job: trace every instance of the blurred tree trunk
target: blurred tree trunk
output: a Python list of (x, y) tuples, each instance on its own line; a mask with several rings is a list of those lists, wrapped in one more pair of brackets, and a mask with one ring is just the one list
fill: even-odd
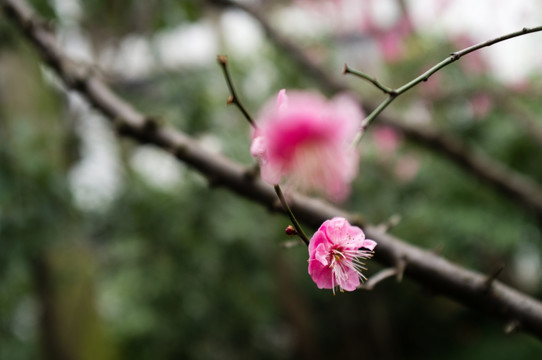
[(59, 97), (44, 80), (43, 74), (33, 54), (24, 46), (16, 49), (0, 49), (0, 141), (2, 162), (0, 166), (0, 172), (3, 188), (0, 193), (2, 200), (0, 210), (4, 251), (11, 256), (10, 261), (20, 261), (28, 265), (35, 287), (35, 294), (39, 312), (37, 324), (43, 358), (51, 360), (115, 359), (115, 350), (107, 337), (96, 307), (94, 264), (92, 253), (82, 239), (78, 212), (72, 204), (67, 174), (74, 159), (74, 135), (71, 128), (64, 123), (66, 118)]

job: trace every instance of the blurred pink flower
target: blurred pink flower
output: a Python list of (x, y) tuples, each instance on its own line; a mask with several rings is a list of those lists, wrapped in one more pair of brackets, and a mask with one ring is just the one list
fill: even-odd
[(483, 93), (478, 93), (471, 97), (470, 102), (474, 115), (475, 119), (482, 119), (486, 117), (491, 110), (493, 106), (493, 101), (491, 97), (487, 94)]
[(394, 154), (397, 150), (402, 141), (401, 135), (394, 128), (387, 126), (375, 126), (372, 130), (371, 134), (376, 148), (380, 155), (387, 157)]
[(278, 184), (284, 175), (286, 179), (286, 186), (304, 191), (319, 190), (335, 201), (343, 200), (349, 193), (351, 182), (357, 173), (359, 157), (355, 146), (350, 146), (361, 125), (362, 113), (357, 103), (347, 95), (340, 95), (329, 101), (317, 94), (309, 92), (293, 91), (287, 96), (284, 89), (278, 93), (277, 101), (266, 104), (259, 116), (251, 147), (251, 154), (260, 161), (262, 179), (271, 184)]
[(371, 258), (373, 253), (372, 251), (377, 244), (375, 241), (366, 239), (362, 230), (358, 227), (350, 225), (346, 219), (338, 217), (325, 221), (311, 239), (308, 247), (309, 255), (309, 259), (308, 272), (313, 280), (320, 289), (332, 289), (334, 294), (337, 286), (341, 292), (345, 291), (354, 291), (360, 284), (360, 280), (365, 278), (361, 271), (365, 269), (362, 260)]
[(416, 177), (419, 172), (421, 165), (419, 158), (413, 155), (404, 155), (399, 158), (396, 164), (394, 172), (398, 180), (403, 183), (408, 183)]

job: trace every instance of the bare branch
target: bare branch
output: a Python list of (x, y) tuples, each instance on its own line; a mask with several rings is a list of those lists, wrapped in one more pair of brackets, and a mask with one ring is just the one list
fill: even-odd
[[(145, 131), (145, 116), (119, 97), (100, 79), (91, 73), (83, 72), (66, 57), (57, 43), (54, 36), (33, 14), (32, 10), (21, 0), (3, 0), (3, 8), (5, 13), (29, 39), (36, 47), (44, 60), (52, 66), (68, 87), (79, 92), (91, 103), (111, 120), (122, 124), (123, 134), (141, 142), (150, 143), (170, 152), (208, 178), (217, 179), (217, 183), (274, 211), (284, 211), (276, 202), (276, 197), (272, 187), (257, 179), (251, 179), (246, 176), (247, 170), (240, 165), (226, 158), (205, 152), (194, 140), (182, 133), (164, 125), (157, 128), (150, 132)], [(375, 260), (389, 266), (396, 266), (397, 259), (408, 259), (408, 265), (404, 271), (407, 276), (425, 286), (466, 305), (477, 308), (514, 324), (514, 329), (518, 328), (542, 339), (542, 303), (496, 280), (492, 281), (492, 291), (487, 293), (487, 276), (466, 269), (432, 253), (421, 249), (382, 232), (369, 224), (363, 228), (367, 236), (379, 242)], [(292, 194), (290, 206), (300, 220), (314, 227), (318, 227), (324, 220), (337, 216), (346, 217), (354, 224), (363, 226), (355, 216), (324, 202), (299, 195)]]

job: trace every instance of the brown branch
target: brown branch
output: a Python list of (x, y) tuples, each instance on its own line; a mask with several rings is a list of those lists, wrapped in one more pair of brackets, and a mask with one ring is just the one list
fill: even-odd
[[(79, 70), (64, 54), (55, 40), (54, 36), (35, 16), (30, 8), (21, 0), (2, 0), (4, 12), (38, 49), (41, 56), (58, 74), (68, 87), (79, 92), (99, 110), (116, 123), (120, 133), (141, 142), (150, 143), (175, 154), (178, 159), (183, 161), (214, 182), (275, 211), (284, 211), (277, 203), (273, 188), (260, 180), (248, 177), (246, 169), (240, 165), (226, 158), (208, 153), (188, 136), (167, 126), (159, 126), (150, 131), (145, 130), (146, 117), (118, 96), (102, 81), (95, 74)], [(487, 292), (487, 276), (468, 270), (445, 259), (431, 252), (423, 250), (382, 232), (373, 226), (367, 225), (364, 229), (368, 237), (378, 241), (378, 248), (375, 259), (388, 266), (396, 266), (399, 260), (405, 263), (405, 275), (425, 286), (468, 306), (474, 307), (518, 325), (515, 327), (532, 334), (542, 339), (542, 303), (496, 280), (492, 281), (491, 292)], [(292, 194), (290, 205), (300, 220), (316, 228), (325, 220), (337, 216), (347, 217), (353, 224), (362, 225), (357, 217), (322, 201)]]
[[(521, 174), (504, 164), (490, 157), (481, 151), (468, 145), (450, 133), (442, 134), (433, 127), (426, 125), (422, 127), (407, 124), (399, 119), (380, 113), (379, 118), (380, 123), (389, 125), (401, 132), (409, 139), (445, 157), (470, 173), (506, 194), (519, 205), (532, 211), (540, 218), (542, 218), (542, 187), (526, 176)], [(207, 0), (217, 5), (241, 9), (258, 21), (270, 40), (293, 60), (306, 75), (312, 77), (324, 91), (339, 92), (350, 90), (345, 84), (337, 80), (312, 61), (300, 48), (276, 31), (258, 11), (250, 7), (231, 0)], [(510, 37), (518, 36), (517, 32), (482, 43), (454, 53), (454, 59), (481, 48)], [(364, 110), (371, 115), (377, 106), (364, 102)]]

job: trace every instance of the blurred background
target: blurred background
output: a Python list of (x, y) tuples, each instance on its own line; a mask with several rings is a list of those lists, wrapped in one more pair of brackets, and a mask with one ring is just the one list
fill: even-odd
[[(364, 359), (541, 359), (542, 344), (530, 335), (504, 333), (504, 323), (437, 295), (409, 280), (381, 282), (373, 291), (338, 294), (317, 289), (307, 273), (307, 251), (305, 246), (285, 247), (287, 220), (223, 189), (210, 189), (204, 178), (159, 149), (117, 138), (109, 122), (75, 93), (67, 91), (56, 76), (42, 63), (29, 43), (5, 16), (0, 19), (0, 359)], [(196, 139), (209, 151), (224, 154), (248, 166), (253, 163), (249, 153), (250, 129), (239, 112), (225, 103), (229, 94), (215, 55), (227, 53), (237, 90), (252, 114), (281, 89), (316, 89), (329, 95), (334, 92), (296, 62), (295, 56), (267, 35), (258, 19), (227, 1), (167, 0), (114, 0), (110, 1), (32, 0), (31, 5), (49, 22), (66, 52), (83, 64), (91, 63), (112, 87), (144, 113), (158, 116)], [(540, 219), (528, 207), (490, 186), (436, 150), (376, 121), (362, 141), (361, 170), (350, 199), (342, 206), (377, 224), (399, 215), (402, 220), (390, 233), (484, 274), (505, 267), (499, 279), (535, 297), (542, 297)], [(317, 0), (245, 1), (239, 2), (262, 15), (265, 22), (305, 53), (311, 62), (349, 86), (367, 104), (377, 104), (384, 96), (362, 80), (341, 75), (343, 63), (379, 78), (386, 85), (398, 87), (446, 57), (450, 52), (524, 27), (542, 25), (542, 4), (535, 0), (501, 2), (449, 0)], [(449, 66), (395, 102), (385, 113), (416, 127), (431, 128), (457, 138), (538, 183), (542, 182), (540, 155), (542, 147), (542, 34), (531, 34), (476, 52)], [(382, 266), (371, 260), (368, 275), (375, 274)]]

